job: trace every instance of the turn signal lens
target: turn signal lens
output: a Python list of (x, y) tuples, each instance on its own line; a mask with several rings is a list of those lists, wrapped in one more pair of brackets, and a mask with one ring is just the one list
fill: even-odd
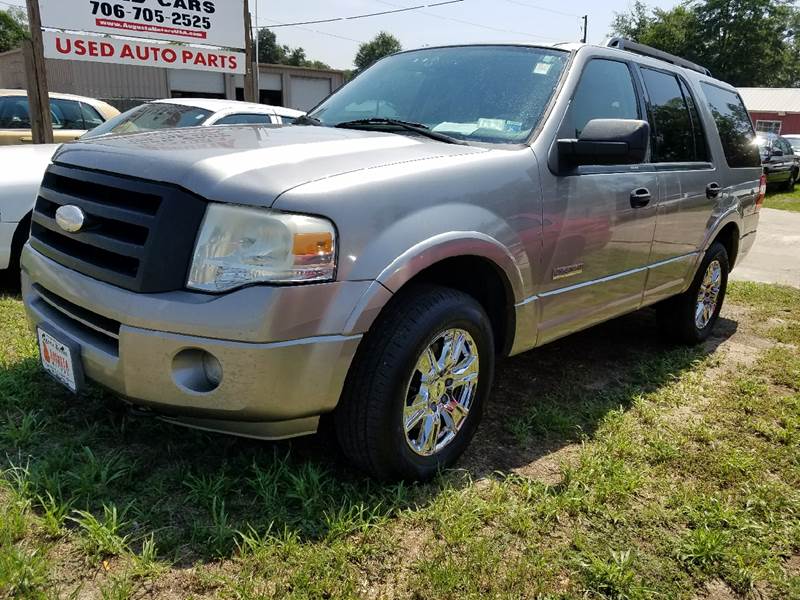
[(304, 215), (284, 213), (263, 209), (221, 204), (210, 204), (198, 237), (187, 286), (192, 289), (213, 292), (221, 292), (256, 283), (305, 283), (331, 281), (334, 277), (336, 264), (336, 236), (333, 224), (325, 219)]
[(758, 195), (756, 201), (756, 210), (760, 210), (764, 202), (766, 197), (767, 187), (767, 178), (765, 174), (761, 175)]

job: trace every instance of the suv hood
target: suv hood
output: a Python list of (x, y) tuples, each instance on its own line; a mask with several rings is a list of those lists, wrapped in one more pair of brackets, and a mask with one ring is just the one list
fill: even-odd
[(177, 185), (208, 200), (265, 206), (271, 206), (283, 192), (306, 183), (354, 171), (374, 168), (396, 163), (480, 153), (488, 150), (469, 146), (451, 145), (416, 136), (309, 126), (297, 126), (276, 128), (252, 126), (224, 126), (163, 131), (82, 141), (64, 145), (52, 160), (57, 163), (108, 172)]

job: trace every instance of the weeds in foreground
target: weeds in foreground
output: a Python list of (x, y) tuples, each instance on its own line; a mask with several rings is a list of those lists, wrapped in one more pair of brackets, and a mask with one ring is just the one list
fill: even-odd
[[(500, 379), (516, 376), (511, 391), (497, 393), (486, 417), (501, 420), (510, 436), (480, 440), (461, 467), (425, 485), (386, 485), (365, 480), (329, 458), (325, 439), (293, 444), (258, 444), (183, 430), (152, 421), (131, 420), (100, 392), (76, 401), (36, 374), (35, 347), (28, 338), (18, 300), (1, 299), (0, 411), (0, 597), (41, 598), (82, 593), (109, 599), (136, 597), (144, 588), (156, 598), (165, 589), (184, 597), (263, 598), (384, 596), (427, 598), (541, 597), (546, 598), (695, 598), (709, 581), (722, 582), (736, 594), (778, 599), (800, 597), (800, 577), (793, 566), (800, 555), (800, 363), (796, 323), (800, 322), (800, 291), (738, 283), (731, 288), (731, 299), (753, 311), (738, 324), (779, 345), (763, 352), (750, 365), (728, 370), (720, 356), (660, 345), (646, 316), (629, 326), (637, 335), (619, 335), (614, 325), (501, 367)], [(482, 456), (482, 447), (501, 454), (526, 454), (539, 445), (571, 448), (546, 481), (524, 461), (516, 471), (492, 472), (495, 455)], [(87, 567), (66, 574), (60, 556), (84, 557)], [(73, 581), (68, 589), (56, 587), (61, 579)], [(96, 569), (107, 560), (114, 569)]]

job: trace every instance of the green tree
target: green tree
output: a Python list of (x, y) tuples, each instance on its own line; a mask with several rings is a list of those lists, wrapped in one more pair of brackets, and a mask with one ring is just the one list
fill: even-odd
[(258, 57), (259, 63), (268, 64), (281, 64), (293, 66), (310, 67), (324, 69), (330, 68), (327, 64), (321, 61), (307, 59), (305, 49), (301, 47), (293, 48), (287, 45), (282, 45), (277, 42), (276, 34), (268, 29), (263, 28), (258, 31)]
[(384, 57), (398, 52), (402, 50), (402, 46), (399, 40), (394, 36), (386, 32), (380, 32), (374, 39), (369, 42), (360, 45), (359, 49), (354, 62), (358, 70), (361, 71), (372, 65), (375, 62)]
[(800, 24), (800, 12), (790, 0), (690, 0), (670, 10), (650, 9), (643, 3), (637, 1), (629, 13), (617, 14), (611, 26), (614, 33), (692, 60), (709, 68), (714, 75), (737, 86), (793, 86), (799, 82), (797, 63), (800, 53), (800, 46), (795, 32)]
[(22, 41), (28, 34), (27, 20), (24, 11), (14, 8), (10, 8), (6, 10), (0, 10), (0, 52), (5, 52), (16, 48), (20, 46)]
[(283, 64), (286, 60), (289, 47), (278, 44), (276, 34), (269, 29), (263, 28), (258, 31), (258, 59), (259, 63), (270, 64)]

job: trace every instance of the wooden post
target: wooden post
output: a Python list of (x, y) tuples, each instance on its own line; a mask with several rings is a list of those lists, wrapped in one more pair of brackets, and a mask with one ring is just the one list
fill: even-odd
[(33, 142), (41, 144), (53, 143), (53, 129), (43, 45), (41, 22), (38, 0), (26, 0), (28, 16), (31, 32), (31, 38), (24, 40), (23, 44), (27, 81), (27, 90)]
[(583, 18), (583, 34), (582, 41), (583, 43), (587, 43), (588, 35), (588, 15), (584, 15)]
[(244, 11), (245, 35), (246, 72), (244, 78), (244, 100), (248, 102), (257, 102), (255, 86), (254, 65), (253, 39), (251, 18), (248, 0), (244, 0)]

